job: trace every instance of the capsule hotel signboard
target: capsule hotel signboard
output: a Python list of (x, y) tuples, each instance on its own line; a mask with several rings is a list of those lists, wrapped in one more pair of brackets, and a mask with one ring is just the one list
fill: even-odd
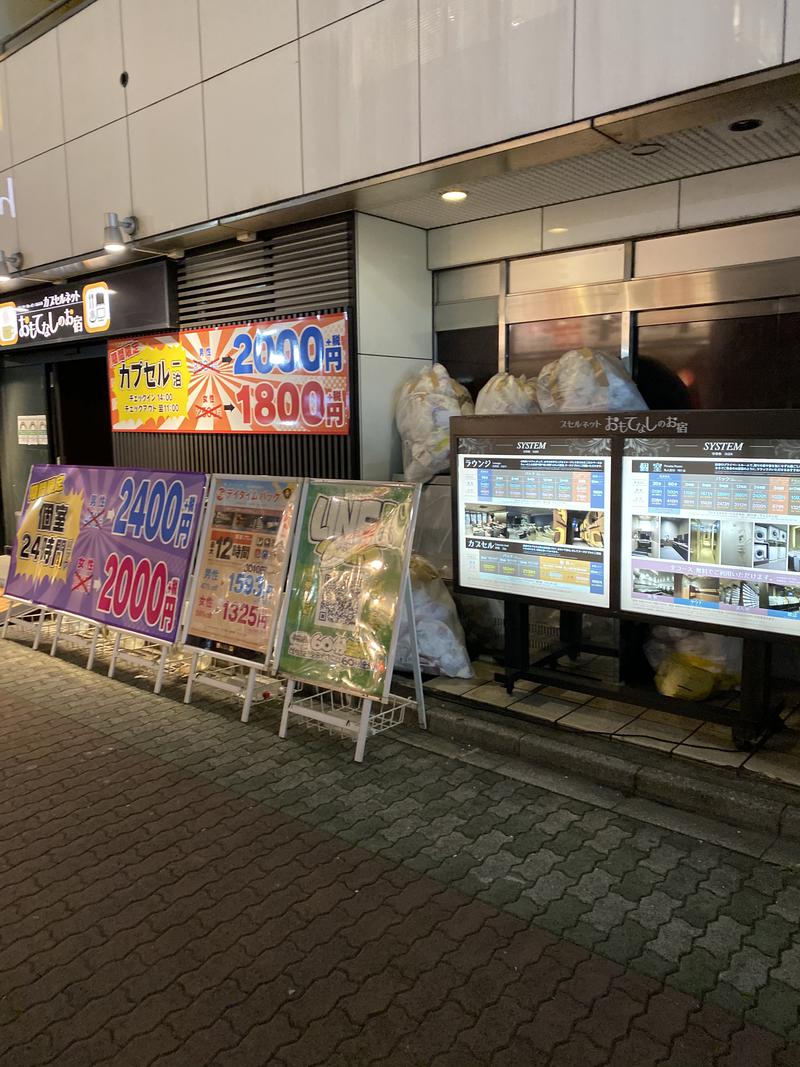
[(113, 430), (124, 432), (234, 433), (344, 435), (350, 431), (348, 314), (340, 312), (108, 341), (108, 364)]
[(9, 295), (9, 299), (0, 302), (0, 350), (10, 351), (148, 330), (169, 328), (174, 321), (174, 290), (169, 265), (165, 262), (153, 262), (59, 285), (47, 285)]

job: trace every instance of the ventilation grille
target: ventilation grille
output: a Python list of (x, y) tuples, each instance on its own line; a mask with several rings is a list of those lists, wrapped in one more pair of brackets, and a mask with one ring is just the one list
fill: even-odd
[[(355, 281), (352, 219), (348, 216), (272, 234), (267, 239), (188, 255), (180, 266), (178, 280), (179, 324), (185, 329), (315, 313), (347, 310), (353, 327), (352, 309), (355, 305)], [(358, 478), (359, 471), (357, 432), (349, 436), (242, 434), (114, 433), (114, 459), (118, 466), (298, 477)], [(358, 426), (354, 371), (355, 351), (351, 331), (351, 432)]]
[(178, 283), (180, 325), (185, 328), (231, 323), (340, 308), (353, 301), (352, 258), (352, 228), (349, 219), (340, 219), (271, 236), (268, 240), (200, 253), (186, 258), (179, 268)]

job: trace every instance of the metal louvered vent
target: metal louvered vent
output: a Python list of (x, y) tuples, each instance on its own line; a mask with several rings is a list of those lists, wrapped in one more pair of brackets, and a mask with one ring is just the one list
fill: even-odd
[(316, 224), (269, 236), (266, 240), (203, 252), (187, 257), (179, 267), (178, 284), (180, 325), (185, 328), (215, 325), (339, 308), (354, 301), (352, 260), (353, 246), (351, 219), (345, 218)]
[(359, 474), (353, 309), (355, 305), (354, 238), (352, 216), (330, 219), (271, 234), (263, 240), (190, 253), (180, 265), (178, 277), (179, 324), (184, 329), (348, 309), (351, 329), (351, 432), (350, 436), (265, 434), (114, 433), (114, 463), (123, 466), (229, 473), (354, 478)]

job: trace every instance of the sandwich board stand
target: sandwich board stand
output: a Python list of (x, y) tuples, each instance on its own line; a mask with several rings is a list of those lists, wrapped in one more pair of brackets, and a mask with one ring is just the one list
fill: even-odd
[[(109, 677), (113, 677), (119, 659), (156, 667), (155, 692), (162, 687), (168, 652), (177, 639), (205, 496), (205, 474), (139, 470), (120, 468), (34, 465), (31, 469), (7, 583), (8, 596), (41, 608), (34, 645), (38, 649), (45, 618), (53, 617), (51, 655), (56, 655), (64, 624), (80, 626), (79, 640), (89, 643), (88, 668), (93, 666), (101, 631), (111, 634)], [(85, 626), (94, 627), (89, 639)]]
[[(426, 720), (409, 573), (409, 564), (420, 491), (418, 484), (310, 480), (306, 486), (299, 517), (278, 641), (278, 671), (287, 678), (279, 735), (285, 739), (292, 718), (340, 733), (355, 740), (355, 761), (363, 762), (368, 737), (402, 723), (407, 709), (416, 705), (419, 726), (425, 728)], [(417, 701), (390, 693), (402, 608), (405, 603), (408, 614)]]
[[(456, 586), (459, 592), (498, 597), (505, 601), (505, 672), (497, 677), (511, 693), (517, 680), (526, 679), (729, 725), (735, 746), (747, 749), (780, 724), (780, 706), (771, 689), (771, 645), (800, 637), (800, 413), (792, 409), (771, 411), (687, 411), (460, 417), (450, 421)], [(717, 659), (703, 675), (704, 636), (692, 631), (741, 639), (742, 658), (739, 709), (735, 710), (711, 702), (714, 671), (730, 691), (739, 668), (726, 670), (729, 645), (717, 640)], [(642, 648), (652, 625), (678, 628), (689, 652), (665, 657), (658, 690)], [(528, 637), (530, 604), (554, 607), (559, 611), (559, 639), (551, 649), (531, 660)], [(615, 618), (619, 639), (613, 649), (586, 639), (586, 616)], [(613, 658), (612, 672), (589, 672), (576, 662), (582, 654)]]
[(247, 723), (257, 684), (273, 686), (278, 683), (270, 669), (298, 508), (303, 488), (302, 480), (249, 476), (213, 475), (211, 482), (183, 635), (184, 648), (190, 659), (184, 701), (190, 704), (196, 684), (233, 694), (243, 700), (241, 720)]

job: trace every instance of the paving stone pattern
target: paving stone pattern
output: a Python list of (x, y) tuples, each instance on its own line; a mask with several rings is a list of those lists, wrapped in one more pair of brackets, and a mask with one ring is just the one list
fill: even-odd
[(232, 701), (179, 703), (179, 691), (156, 698), (129, 674), (114, 681), (6, 640), (0, 654), (0, 1067), (90, 1065), (330, 1065), (622, 1067), (798, 1067), (800, 1059), (800, 873), (701, 842), (383, 737), (371, 741), (365, 766), (352, 763), (352, 746), (297, 728), (283, 743), (276, 737), (274, 711), (259, 708), (245, 728)]

